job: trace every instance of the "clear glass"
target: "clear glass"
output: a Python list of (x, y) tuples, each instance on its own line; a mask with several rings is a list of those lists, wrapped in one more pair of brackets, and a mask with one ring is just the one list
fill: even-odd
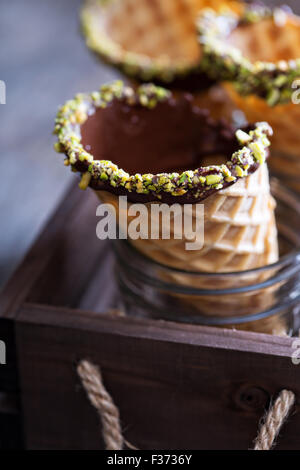
[(240, 329), (279, 335), (295, 334), (300, 328), (300, 198), (283, 187), (276, 179), (272, 179), (271, 185), (273, 194), (277, 202), (276, 213), (281, 256), (277, 263), (261, 268), (248, 271), (222, 274), (198, 273), (171, 268), (153, 261), (136, 250), (128, 241), (118, 240), (114, 242), (117, 263), (116, 270), (122, 301), (126, 314), (150, 318), (189, 323)]

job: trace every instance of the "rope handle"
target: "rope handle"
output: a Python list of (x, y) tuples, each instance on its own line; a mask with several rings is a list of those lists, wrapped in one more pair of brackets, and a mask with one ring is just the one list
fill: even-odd
[(77, 367), (77, 371), (83, 386), (92, 405), (97, 411), (101, 419), (103, 431), (102, 432), (105, 445), (107, 450), (123, 450), (124, 440), (121, 429), (119, 411), (113, 401), (112, 397), (107, 391), (103, 383), (102, 376), (98, 367), (86, 360), (81, 360)]
[[(102, 434), (106, 450), (123, 450), (124, 445), (133, 450), (139, 450), (124, 439), (121, 427), (120, 420), (120, 413), (111, 396), (104, 386), (101, 372), (99, 368), (87, 360), (81, 360), (76, 368), (83, 387), (92, 406), (96, 409), (102, 423)], [(274, 402), (270, 404), (269, 409), (262, 419), (258, 434), (255, 440), (254, 450), (271, 450), (275, 444), (275, 441), (283, 425), (290, 414), (295, 402), (295, 395), (292, 391), (282, 390)]]
[(276, 439), (284, 423), (287, 419), (290, 413), (295, 402), (295, 394), (291, 391), (286, 390), (282, 390), (273, 404), (272, 402), (269, 409), (266, 413), (262, 421), (262, 423), (257, 436), (255, 442), (254, 450), (270, 450), (274, 445)]
[(101, 372), (99, 368), (87, 360), (81, 360), (77, 367), (77, 372), (91, 404), (96, 409), (102, 423), (102, 434), (106, 449), (107, 450), (122, 450), (125, 444), (129, 449), (138, 450), (138, 449), (126, 440), (124, 439), (121, 428), (119, 411), (112, 398), (104, 386)]

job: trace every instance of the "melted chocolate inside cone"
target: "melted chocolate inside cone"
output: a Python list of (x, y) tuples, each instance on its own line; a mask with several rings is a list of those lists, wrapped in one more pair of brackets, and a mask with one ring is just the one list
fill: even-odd
[(152, 110), (140, 105), (131, 106), (121, 100), (114, 100), (104, 109), (98, 108), (81, 127), (82, 141), (84, 148), (93, 155), (95, 160), (110, 160), (130, 174), (177, 172), (188, 170), (193, 170), (201, 166), (225, 164), (230, 158), (233, 152), (238, 149), (238, 144), (235, 138), (233, 126), (225, 121), (216, 121), (210, 118), (208, 109), (202, 109), (194, 105), (192, 96), (186, 94), (157, 104)]
[(253, 173), (267, 157), (270, 143), (267, 137), (272, 135), (272, 130), (268, 124), (263, 122), (236, 130), (232, 124), (227, 121), (211, 117), (220, 114), (220, 110), (212, 114), (205, 108), (198, 105), (191, 94), (175, 94), (151, 84), (143, 85), (136, 90), (125, 86), (120, 80), (110, 84), (104, 85), (99, 92), (94, 92), (88, 95), (81, 94), (65, 103), (58, 112), (54, 132), (59, 137), (55, 147), (58, 152), (64, 152), (67, 157), (64, 164), (83, 174), (80, 184), (81, 190), (89, 186), (98, 191), (104, 190), (121, 195), (126, 194), (130, 201), (148, 202), (157, 200), (168, 203), (195, 203)]

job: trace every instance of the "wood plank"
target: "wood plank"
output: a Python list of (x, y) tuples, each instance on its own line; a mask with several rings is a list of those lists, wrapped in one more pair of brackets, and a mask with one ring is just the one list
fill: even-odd
[(266, 353), (276, 356), (290, 357), (293, 342), (295, 338), (274, 336), (260, 333), (203, 326), (134, 317), (115, 317), (102, 311), (100, 316), (97, 312), (83, 310), (26, 303), (22, 310), (20, 321), (45, 326), (52, 325), (56, 327), (81, 329), (87, 332), (92, 331), (110, 333), (112, 332), (117, 335), (138, 336), (142, 339), (160, 339), (173, 342), (184, 341), (191, 344), (242, 351), (257, 353)]
[(78, 188), (76, 182), (76, 186), (73, 184), (68, 188), (63, 199), (64, 203), (60, 204), (49, 220), (39, 237), (26, 256), (24, 260), (1, 293), (0, 298), (0, 317), (13, 319), (20, 306), (27, 298), (29, 294), (35, 295), (32, 289), (35, 284), (42, 276), (43, 272), (53, 258), (54, 253), (64, 248), (64, 229), (68, 223), (73, 217), (76, 218), (76, 214), (81, 206), (88, 207), (91, 201), (89, 198), (82, 198), (82, 194)]
[[(72, 211), (65, 212), (63, 225), (55, 232), (55, 239), (51, 241), (51, 258), (46, 269), (42, 270), (36, 282), (32, 287), (26, 300), (35, 303), (43, 303), (50, 305), (66, 306), (76, 308), (80, 303), (82, 297), (87, 295), (89, 284), (94, 281), (96, 274), (102, 266), (102, 275), (104, 266), (108, 268), (111, 263), (111, 253), (108, 247), (108, 241), (100, 241), (96, 236), (96, 208), (99, 201), (90, 189), (84, 194), (77, 186), (72, 188), (68, 198), (76, 198), (76, 204)], [(59, 225), (55, 218), (54, 224)], [(98, 283), (98, 298), (100, 284)]]
[[(0, 448), (7, 449), (18, 449), (22, 444), (22, 430), (18, 375), (18, 362), (16, 354), (15, 335), (15, 326), (14, 321), (22, 304), (34, 291), (34, 286), (42, 278), (45, 271), (51, 272), (49, 266), (53, 260), (54, 253), (62, 247), (63, 229), (68, 219), (75, 219), (79, 208), (83, 202), (89, 209), (91, 200), (83, 198), (81, 192), (73, 185), (68, 189), (64, 198), (64, 202), (55, 212), (48, 222), (37, 241), (33, 246), (18, 269), (7, 284), (0, 296), (0, 340), (5, 342), (7, 354), (7, 364), (0, 366), (0, 393), (3, 399), (0, 411)], [(16, 412), (12, 412), (12, 404), (13, 402)]]
[[(275, 338), (265, 335), (139, 319), (102, 317), (92, 312), (84, 312), (30, 305), (26, 305), (20, 314), (16, 327), (20, 362), (25, 432), (27, 448), (46, 449), (101, 449), (98, 419), (79, 384), (75, 371), (76, 361), (86, 357), (102, 367), (105, 383), (119, 407), (126, 438), (141, 449), (246, 449), (251, 447), (261, 415), (271, 396), (275, 395), (283, 388), (292, 389), (296, 394), (299, 408), (300, 378), (299, 370), (290, 360), (292, 338)], [(278, 449), (299, 449), (300, 415), (295, 414), (284, 429)]]

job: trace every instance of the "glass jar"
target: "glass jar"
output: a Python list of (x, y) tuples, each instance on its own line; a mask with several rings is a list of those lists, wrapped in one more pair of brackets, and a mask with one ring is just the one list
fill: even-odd
[(121, 302), (126, 314), (149, 318), (162, 319), (172, 321), (240, 329), (279, 335), (296, 334), (300, 325), (300, 199), (284, 187), (274, 178), (271, 183), (272, 192), (277, 202), (276, 212), (281, 256), (277, 263), (253, 270), (225, 274), (197, 273), (168, 267), (152, 260), (139, 252), (127, 240), (115, 240), (114, 247), (116, 258), (116, 272), (121, 295)]

